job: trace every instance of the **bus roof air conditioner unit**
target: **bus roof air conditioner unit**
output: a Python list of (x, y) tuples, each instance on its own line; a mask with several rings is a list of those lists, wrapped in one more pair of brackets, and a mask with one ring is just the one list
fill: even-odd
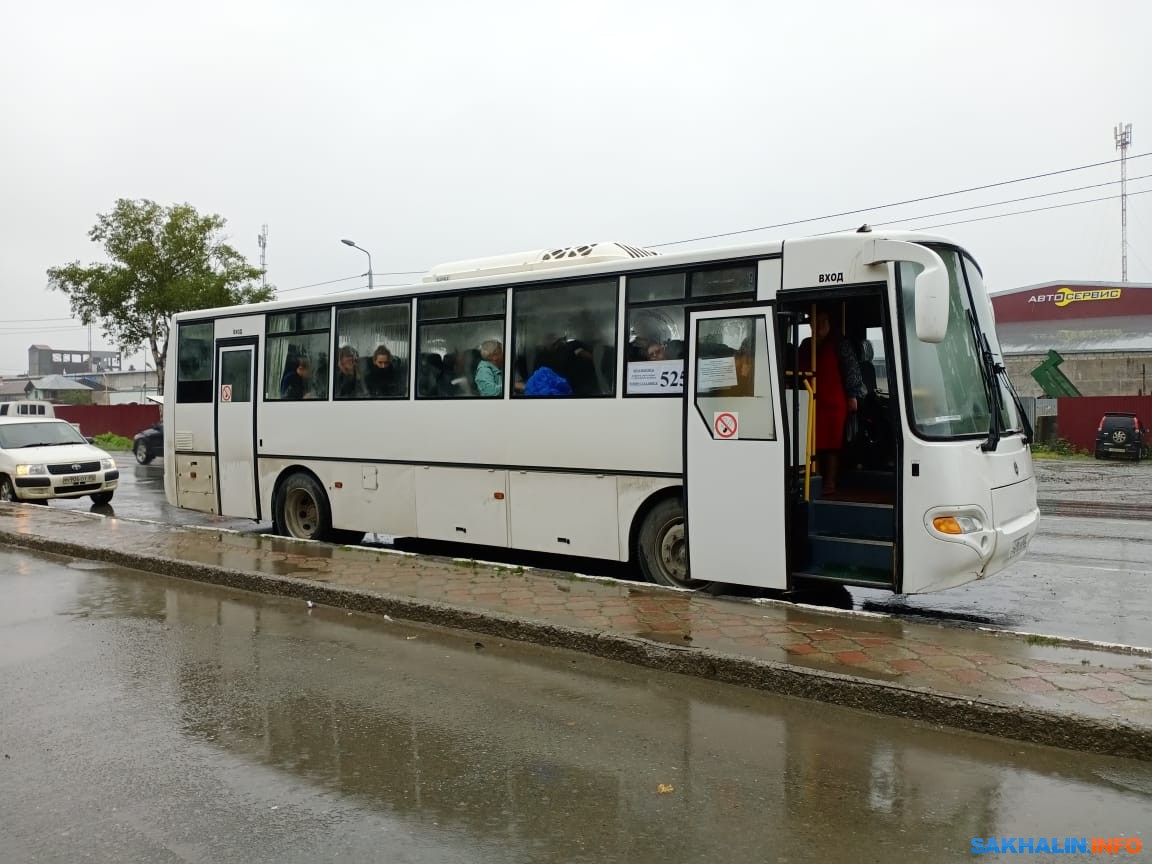
[(572, 266), (582, 264), (587, 264), (652, 257), (659, 253), (638, 247), (619, 243), (609, 242), (562, 247), (445, 263), (431, 268), (423, 278), (423, 282), (438, 282)]

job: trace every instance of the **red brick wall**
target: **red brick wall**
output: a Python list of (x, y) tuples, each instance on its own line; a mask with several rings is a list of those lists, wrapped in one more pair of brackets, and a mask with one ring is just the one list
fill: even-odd
[(1152, 422), (1152, 396), (1101, 396), (1095, 397), (1083, 396), (1057, 399), (1057, 436), (1082, 449), (1093, 452), (1099, 422), (1104, 413), (1112, 411), (1136, 413), (1142, 426)]
[(54, 411), (56, 416), (69, 422), (79, 424), (82, 434), (89, 437), (108, 432), (131, 438), (138, 432), (153, 425), (161, 419), (160, 405), (138, 405), (54, 405)]

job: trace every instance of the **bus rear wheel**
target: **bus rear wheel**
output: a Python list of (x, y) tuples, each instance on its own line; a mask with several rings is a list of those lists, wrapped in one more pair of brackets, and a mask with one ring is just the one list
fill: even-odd
[(354, 544), (363, 539), (364, 533), (333, 529), (331, 521), (331, 510), (327, 495), (317, 480), (308, 474), (296, 472), (285, 479), (278, 490), (273, 507), (275, 525), (279, 533), (298, 539)]
[(693, 590), (701, 590), (712, 586), (711, 582), (689, 578), (683, 512), (679, 499), (667, 498), (658, 503), (646, 514), (638, 532), (636, 553), (642, 573), (650, 581), (665, 586)]

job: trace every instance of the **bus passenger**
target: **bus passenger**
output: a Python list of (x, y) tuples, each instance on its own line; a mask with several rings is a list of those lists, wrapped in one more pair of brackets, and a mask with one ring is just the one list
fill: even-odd
[(525, 384), (523, 392), (525, 396), (539, 397), (544, 396), (573, 396), (573, 390), (568, 381), (547, 366), (540, 366), (529, 378)]
[(485, 397), (498, 397), (503, 395), (503, 374), (504, 356), (501, 342), (497, 340), (487, 340), (480, 344), (480, 352), (481, 360), (476, 369), (474, 380), (478, 394)]
[(365, 376), (365, 383), (368, 395), (374, 398), (405, 396), (406, 382), (396, 360), (386, 345), (380, 344), (374, 351), (371, 359), (371, 363)]
[(280, 397), (287, 400), (299, 400), (312, 396), (311, 387), (312, 370), (310, 361), (307, 356), (299, 355), (296, 361), (295, 367), (289, 370), (282, 379)]
[(815, 345), (816, 408), (815, 449), (820, 465), (824, 496), (836, 494), (838, 485), (840, 458), (848, 416), (857, 410), (857, 396), (863, 388), (858, 365), (852, 352), (843, 348), (843, 343), (834, 332), (831, 317), (826, 310), (816, 310), (812, 325), (812, 342), (805, 338), (800, 347), (801, 357), (810, 356), (811, 346)]
[(361, 398), (365, 395), (365, 391), (358, 367), (358, 354), (353, 347), (346, 345), (339, 349), (337, 378), (335, 386), (335, 398), (340, 399), (352, 399)]
[(580, 396), (599, 395), (600, 389), (593, 364), (593, 353), (583, 342), (566, 336), (562, 336), (551, 341), (539, 356), (539, 367), (546, 367), (566, 382), (574, 395)]

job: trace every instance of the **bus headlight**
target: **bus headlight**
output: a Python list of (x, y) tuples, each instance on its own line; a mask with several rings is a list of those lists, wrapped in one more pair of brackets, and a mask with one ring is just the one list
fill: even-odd
[(115, 459), (109, 458), (105, 459), (101, 459), (100, 465), (102, 470), (114, 470), (116, 467)]
[(17, 476), (44, 475), (48, 473), (46, 466), (42, 464), (18, 464), (15, 470)]
[(924, 527), (936, 539), (965, 545), (972, 549), (984, 561), (988, 560), (994, 552), (996, 535), (992, 522), (985, 511), (978, 506), (945, 506), (932, 509), (924, 515)]

